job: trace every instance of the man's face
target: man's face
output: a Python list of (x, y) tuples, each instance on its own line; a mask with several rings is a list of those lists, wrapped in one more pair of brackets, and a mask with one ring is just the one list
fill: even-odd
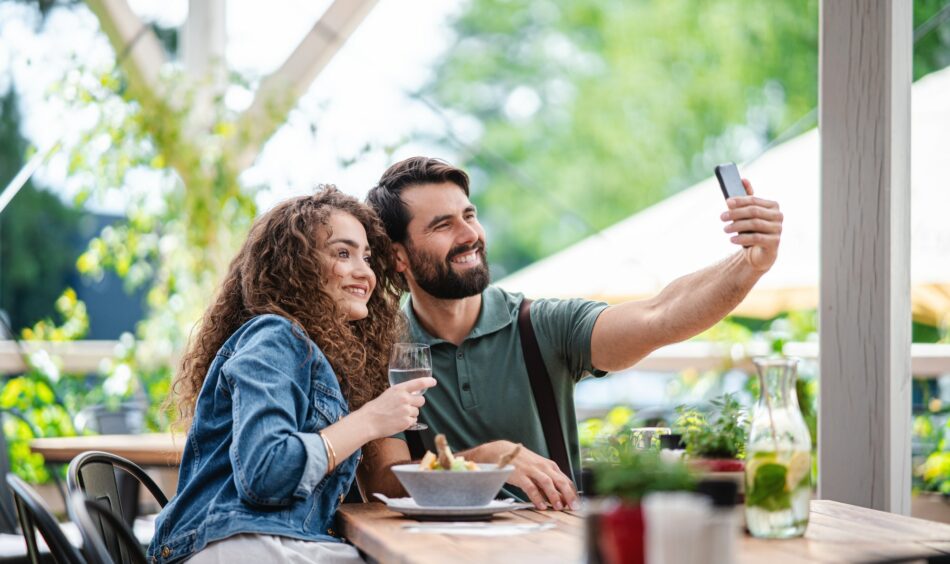
[(416, 185), (402, 192), (402, 199), (408, 207), (411, 218), (407, 230), (406, 244), (396, 244), (397, 268), (421, 289), (438, 299), (460, 299), (481, 293), (489, 284), (489, 274), (485, 252), (485, 233), (478, 220), (475, 208), (461, 188), (451, 183)]

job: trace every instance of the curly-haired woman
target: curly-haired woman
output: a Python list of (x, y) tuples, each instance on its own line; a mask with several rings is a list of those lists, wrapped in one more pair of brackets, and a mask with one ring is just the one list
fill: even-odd
[(360, 561), (355, 549), (336, 538), (330, 526), (336, 509), (353, 482), (362, 444), (400, 432), (415, 422), (424, 398), (414, 393), (436, 384), (430, 377), (387, 388), (386, 375), (389, 352), (401, 330), (395, 274), (390, 244), (379, 221), (367, 206), (329, 186), (314, 195), (291, 199), (276, 206), (256, 221), (193, 339), (174, 383), (181, 420), (189, 429), (180, 468), (178, 493), (156, 519), (156, 532), (148, 551), (151, 562), (175, 562), (190, 558), (192, 562)]

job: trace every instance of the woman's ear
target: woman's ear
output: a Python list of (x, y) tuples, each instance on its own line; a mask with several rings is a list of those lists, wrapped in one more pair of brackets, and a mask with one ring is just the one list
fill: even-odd
[(395, 268), (398, 273), (405, 273), (409, 268), (408, 255), (405, 246), (401, 243), (397, 243), (393, 242), (392, 246), (395, 257)]

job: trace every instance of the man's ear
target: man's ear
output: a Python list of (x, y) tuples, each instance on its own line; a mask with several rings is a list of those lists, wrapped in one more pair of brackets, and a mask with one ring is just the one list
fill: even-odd
[(398, 273), (405, 273), (409, 268), (408, 253), (403, 243), (393, 243), (392, 246), (395, 257), (395, 268)]

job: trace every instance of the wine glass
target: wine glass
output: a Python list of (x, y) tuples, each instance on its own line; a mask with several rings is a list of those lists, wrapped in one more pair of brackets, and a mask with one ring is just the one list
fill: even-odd
[[(431, 362), (431, 352), (428, 345), (417, 343), (396, 343), (393, 347), (389, 365), (388, 378), (391, 385), (396, 385), (417, 378), (429, 377), (432, 373)], [(417, 422), (406, 430), (421, 430), (428, 429), (427, 425)], [(417, 394), (424, 394), (426, 390), (422, 391)]]

